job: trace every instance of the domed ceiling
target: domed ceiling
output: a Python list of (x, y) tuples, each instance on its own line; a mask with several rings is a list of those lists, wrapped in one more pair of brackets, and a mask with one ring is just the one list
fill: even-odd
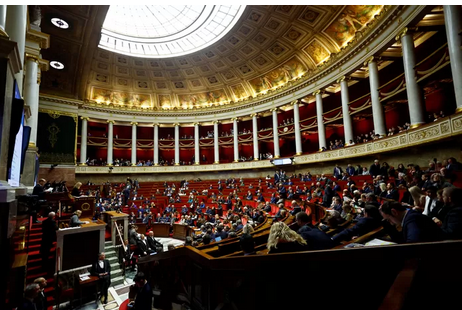
[[(158, 59), (134, 57), (119, 54), (95, 47), (92, 56), (79, 61), (90, 68), (86, 70), (80, 69), (82, 73), (81, 91), (74, 89), (75, 97), (112, 108), (129, 108), (153, 110), (182, 110), (236, 104), (272, 90), (284, 87), (289, 82), (303, 79), (328, 60), (331, 54), (337, 53), (351, 41), (357, 32), (374, 23), (375, 18), (382, 13), (383, 5), (354, 5), (340, 6), (336, 5), (302, 6), (286, 5), (288, 6), (247, 6), (241, 17), (232, 30), (220, 40), (207, 48), (185, 56)], [(42, 91), (46, 93), (51, 89), (44, 80)], [(99, 20), (94, 25), (102, 25), (103, 21)], [(97, 18), (101, 19), (101, 12)]]

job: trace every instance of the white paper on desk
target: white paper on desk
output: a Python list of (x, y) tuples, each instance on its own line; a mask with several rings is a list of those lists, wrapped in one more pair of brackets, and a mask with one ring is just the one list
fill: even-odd
[(390, 245), (395, 244), (397, 243), (382, 240), (380, 239), (374, 239), (370, 241), (366, 243), (365, 242), (365, 246), (371, 246), (386, 245)]
[(80, 276), (80, 280), (83, 281), (88, 280), (91, 278), (88, 276)]

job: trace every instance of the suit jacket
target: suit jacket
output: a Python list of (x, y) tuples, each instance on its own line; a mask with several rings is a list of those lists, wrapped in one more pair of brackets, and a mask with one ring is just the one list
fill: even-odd
[[(148, 236), (149, 237), (146, 237), (149, 247), (157, 252), (161, 252), (163, 251), (163, 247), (162, 243), (161, 243), (154, 238), (152, 238)], [(162, 249), (162, 251), (159, 250), (159, 251), (156, 249)]]
[(300, 234), (307, 242), (308, 250), (321, 250), (333, 248), (335, 245), (334, 241), (324, 232), (319, 230), (318, 228), (313, 228), (308, 225), (305, 225), (298, 230), (298, 234)]
[[(426, 196), (424, 211), (421, 213), (430, 217), (431, 213), (435, 208), (439, 210), (443, 205), (444, 203), (435, 199), (432, 200), (429, 196)], [(437, 217), (441, 220), (445, 219), (443, 218), (445, 217), (441, 218)], [(432, 206), (433, 204), (433, 208)]]
[(394, 189), (392, 189), (390, 193), (386, 192), (385, 198), (392, 199), (396, 201), (399, 201), (399, 194), (398, 190)]
[(402, 231), (405, 244), (406, 243), (425, 242), (429, 242), (441, 240), (442, 235), (440, 230), (438, 226), (434, 223), (430, 217), (426, 216), (419, 212), (413, 210), (409, 210), (405, 216), (403, 220)]
[(347, 173), (352, 176), (356, 174), (355, 172), (355, 168), (353, 167), (347, 167), (346, 170)]
[(353, 227), (342, 231), (334, 236), (332, 240), (337, 243), (344, 240), (348, 241), (354, 236), (361, 236), (375, 229), (381, 225), (381, 221), (370, 217), (363, 217), (358, 220), (357, 224)]
[(58, 228), (56, 224), (56, 221), (50, 218), (48, 218), (42, 222), (42, 245), (46, 245), (51, 247), (52, 243), (57, 240), (56, 239), (56, 232)]
[(137, 245), (137, 241), (138, 239), (136, 231), (133, 229), (132, 228), (129, 232), (129, 244), (132, 245)]
[(76, 227), (82, 225), (80, 224), (85, 224), (84, 222), (80, 221), (77, 215), (75, 214), (71, 216), (69, 223), (69, 227)]
[[(144, 252), (148, 253), (148, 254), (153, 251), (152, 250), (150, 247), (148, 242), (146, 238), (145, 237), (146, 245), (140, 238), (137, 243), (138, 249), (141, 253), (142, 254), (144, 255)], [(155, 252), (155, 249), (154, 250)]]
[(19, 305), (17, 309), (20, 310), (36, 310), (36, 308), (35, 303), (26, 298), (24, 298)]
[(44, 293), (44, 291), (40, 291), (36, 299), (34, 300), (37, 310), (47, 310), (48, 305), (47, 304), (47, 299)]
[(90, 272), (94, 275), (99, 276), (100, 273), (108, 273), (107, 275), (100, 277), (100, 280), (103, 280), (109, 283), (107, 284), (110, 285), (111, 281), (111, 268), (109, 260), (105, 259), (103, 260), (104, 264), (103, 268), (102, 269), (99, 265), (99, 260), (92, 265), (92, 272)]
[(152, 308), (152, 300), (153, 296), (151, 287), (150, 287), (149, 283), (146, 283), (142, 288), (138, 289), (138, 291), (135, 298), (135, 302), (134, 309), (137, 310), (151, 310)]
[(441, 229), (444, 235), (444, 239), (462, 239), (462, 207), (453, 207), (448, 209), (447, 213), (443, 222)]
[(334, 192), (330, 186), (326, 186), (325, 190), (324, 191), (323, 201), (322, 204), (326, 207), (328, 208), (332, 202), (332, 199), (334, 195)]
[(37, 184), (33, 189), (32, 195), (36, 195), (39, 196), (39, 199), (43, 199), (44, 194), (44, 190), (42, 186), (39, 184)]

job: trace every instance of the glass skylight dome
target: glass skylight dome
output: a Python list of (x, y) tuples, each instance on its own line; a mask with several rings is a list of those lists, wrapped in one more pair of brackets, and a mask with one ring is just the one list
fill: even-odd
[(193, 53), (214, 43), (223, 37), (237, 22), (245, 9), (245, 5), (176, 5), (166, 6), (144, 5), (111, 5), (108, 12), (102, 28), (102, 33), (99, 47), (115, 52), (132, 56), (154, 58), (163, 58), (179, 56)]

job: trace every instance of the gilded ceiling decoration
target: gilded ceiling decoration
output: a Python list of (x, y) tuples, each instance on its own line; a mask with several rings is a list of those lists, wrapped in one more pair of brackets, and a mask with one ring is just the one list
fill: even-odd
[[(138, 58), (119, 54), (97, 48), (97, 41), (92, 55), (86, 62), (88, 69), (81, 78), (85, 82), (85, 91), (78, 93), (74, 86), (77, 73), (77, 69), (68, 77), (65, 72), (57, 73), (44, 72), (48, 77), (42, 85), (42, 92), (85, 100), (107, 107), (137, 108), (157, 111), (180, 110), (215, 107), (234, 104), (283, 88), (290, 84), (306, 79), (318, 68), (322, 68), (332, 55), (338, 53), (354, 38), (356, 33), (366, 28), (385, 8), (381, 5), (349, 5), (345, 6), (331, 5), (298, 6), (294, 5), (278, 6), (255, 6), (248, 6), (232, 31), (217, 42), (205, 49), (188, 55), (173, 58), (157, 59)], [(82, 32), (85, 19), (92, 20), (91, 5), (89, 10), (73, 15), (68, 11), (64, 14), (73, 17), (74, 28)], [(70, 34), (72, 40), (77, 41), (80, 45), (84, 44), (84, 34)], [(52, 42), (64, 48), (68, 41), (62, 33), (60, 38)], [(77, 59), (79, 55), (79, 50), (74, 50), (68, 45), (66, 50)], [(100, 31), (104, 16), (93, 23), (100, 28), (92, 31)], [(46, 11), (58, 11), (51, 6), (47, 6)]]

